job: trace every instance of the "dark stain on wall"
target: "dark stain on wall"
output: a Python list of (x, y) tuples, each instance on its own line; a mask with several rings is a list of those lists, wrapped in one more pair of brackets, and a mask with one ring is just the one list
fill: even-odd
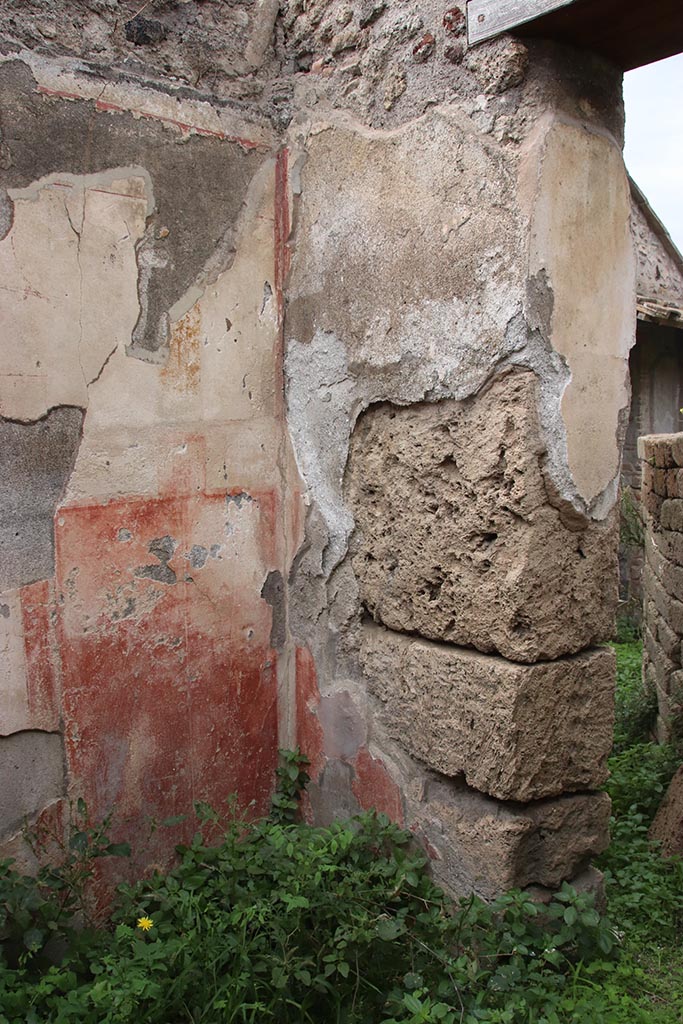
[(72, 406), (61, 406), (51, 410), (41, 419), (32, 423), (24, 423), (0, 418), (0, 591), (22, 586), (54, 575), (54, 550), (53, 517), (74, 466), (82, 434), (83, 410)]
[(281, 650), (284, 646), (286, 635), (286, 607), (283, 576), (278, 570), (270, 571), (262, 587), (261, 596), (272, 608), (272, 621), (270, 639), (270, 645), (275, 650)]
[(155, 539), (149, 544), (148, 551), (158, 559), (158, 564), (143, 566), (136, 569), (134, 575), (139, 578), (145, 578), (169, 585), (174, 585), (177, 581), (177, 574), (168, 564), (175, 551), (177, 544), (169, 535)]

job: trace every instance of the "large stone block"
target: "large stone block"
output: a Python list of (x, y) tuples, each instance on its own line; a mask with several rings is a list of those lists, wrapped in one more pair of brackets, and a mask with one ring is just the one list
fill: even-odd
[(667, 856), (683, 856), (683, 766), (681, 766), (673, 778), (651, 826), (649, 834), (651, 838), (662, 843), (662, 852)]
[(661, 525), (663, 529), (683, 532), (683, 500), (676, 498), (668, 498), (663, 501), (661, 512)]
[(555, 661), (529, 666), (443, 644), (432, 643), (371, 626), (364, 629), (361, 656), (371, 692), (383, 702), (380, 716), (387, 733), (432, 769), (450, 776), (463, 775), (470, 785), (497, 798), (525, 801), (599, 786), (607, 776), (606, 763), (612, 740), (615, 661), (612, 649), (602, 648)]
[(539, 885), (554, 889), (586, 868), (590, 859), (604, 850), (609, 842), (610, 799), (605, 793), (571, 795), (524, 805), (496, 801), (464, 786), (451, 783), (432, 782), (428, 784), (425, 803), (421, 804), (412, 827), (426, 837), (436, 856), (433, 862), (434, 875), (454, 894), (467, 894), (474, 891), (487, 899), (511, 888)]
[(663, 468), (683, 467), (683, 433), (676, 434), (665, 434), (643, 435), (637, 439), (638, 457), (651, 465)]
[(516, 661), (529, 662), (570, 654), (612, 635), (617, 593), (615, 518), (602, 523), (584, 518), (546, 486), (536, 406), (536, 377), (528, 371), (517, 371), (497, 379), (486, 391), (470, 400), (398, 407), (382, 403), (361, 416), (353, 436), (345, 486), (356, 524), (353, 564), (359, 581), (362, 601), (375, 619), (393, 629), (501, 654)]

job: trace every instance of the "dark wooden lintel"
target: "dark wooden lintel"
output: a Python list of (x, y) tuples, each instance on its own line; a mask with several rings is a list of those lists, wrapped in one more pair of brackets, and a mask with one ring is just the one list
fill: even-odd
[[(512, 32), (516, 35), (551, 39), (598, 53), (624, 71), (683, 52), (683, 4), (680, 0), (607, 0), (467, 0), (468, 41), (472, 45), (504, 32)], [(680, 102), (681, 97), (672, 97), (672, 102)]]

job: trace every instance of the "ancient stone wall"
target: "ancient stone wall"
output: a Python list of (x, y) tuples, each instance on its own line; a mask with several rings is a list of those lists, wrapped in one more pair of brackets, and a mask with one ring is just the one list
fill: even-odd
[(285, 322), (288, 420), (298, 464), (308, 488), (306, 536), (291, 573), (291, 625), (298, 644), (299, 741), (312, 759), (311, 813), (320, 820), (374, 804), (423, 838), (438, 876), (455, 890), (490, 894), (510, 885), (550, 885), (578, 875), (607, 840), (608, 801), (599, 793), (610, 743), (614, 667), (611, 653), (598, 645), (612, 634), (617, 592), (614, 506), (628, 395), (626, 358), (633, 340), (635, 260), (629, 228), (630, 198), (620, 154), (619, 80), (592, 58), (539, 44), (528, 49), (509, 37), (468, 51), (461, 10), (430, 4), (369, 4), (360, 16), (350, 4), (290, 5), (284, 40), (303, 70), (296, 78), (297, 125), (292, 127), (293, 246)]
[(622, 477), (620, 566), (622, 611), (630, 620), (640, 623), (642, 614), (644, 554), (642, 532), (640, 496), (642, 471), (638, 451), (638, 439), (641, 435), (677, 432), (683, 425), (683, 360), (682, 335), (679, 329), (638, 320), (635, 342), (629, 360), (632, 397), (622, 463)]
[[(635, 255), (630, 232), (630, 193), (622, 158), (620, 76), (593, 55), (505, 37), (469, 50), (462, 4), (393, 0), (226, 4), (177, 0), (155, 3), (135, 22), (136, 4), (32, 2), (3, 7), (0, 76), (3, 364), (0, 397), (8, 470), (3, 472), (2, 617), (7, 662), (0, 751), (27, 786), (14, 788), (3, 837), (11, 842), (23, 813), (59, 815), (66, 795), (85, 797), (96, 815), (115, 807), (123, 829), (188, 810), (196, 797), (220, 804), (232, 790), (256, 813), (268, 804), (277, 747), (300, 745), (312, 761), (307, 813), (319, 821), (374, 805), (414, 831), (430, 851), (437, 876), (456, 890), (491, 894), (509, 885), (552, 886), (579, 875), (606, 842), (610, 802), (600, 792), (610, 740), (614, 661), (600, 643), (611, 635), (617, 596), (615, 506), (628, 395), (627, 359), (634, 332)], [(147, 856), (163, 860), (179, 836), (159, 832)]]
[(683, 354), (680, 331), (673, 320), (667, 323), (666, 311), (659, 309), (662, 315), (659, 321), (647, 311), (652, 305), (679, 308), (683, 305), (683, 261), (661, 223), (636, 185), (632, 182), (632, 222), (637, 258), (636, 288), (640, 310), (636, 333), (636, 341), (629, 358), (631, 389), (631, 404), (622, 461), (622, 501), (620, 559), (620, 583), (621, 613), (632, 622), (640, 624), (643, 604), (642, 576), (644, 563), (640, 505), (641, 466), (637, 450), (638, 437), (645, 434), (674, 433), (683, 428)]
[(642, 461), (642, 501), (645, 520), (644, 625), (644, 652), (643, 671), (645, 684), (656, 691), (659, 712), (657, 722), (657, 738), (662, 742), (669, 740), (676, 721), (679, 729), (683, 705), (683, 434), (643, 436), (638, 441), (639, 454)]

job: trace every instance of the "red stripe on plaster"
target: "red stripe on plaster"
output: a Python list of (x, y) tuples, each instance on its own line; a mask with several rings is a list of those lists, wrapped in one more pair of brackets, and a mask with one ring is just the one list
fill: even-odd
[(277, 392), (281, 402), (281, 411), (284, 416), (284, 313), (285, 309), (284, 296), (284, 287), (290, 265), (290, 251), (288, 241), (291, 229), (289, 207), (288, 180), (288, 150), (284, 148), (277, 153), (275, 170), (274, 211), (274, 268), (275, 292), (278, 322), (278, 347), (276, 353), (276, 370)]
[[(161, 115), (131, 107), (127, 107), (101, 100), (95, 100), (95, 108), (103, 112), (123, 112), (173, 125), (186, 133), (195, 133), (202, 136), (215, 138), (225, 141), (238, 144), (246, 149), (258, 149), (260, 145), (258, 142), (185, 122)], [(52, 89), (39, 85), (36, 90), (42, 94), (51, 97), (78, 100), (88, 100), (88, 98), (78, 94), (65, 91)]]
[(27, 697), (31, 728), (57, 732), (60, 722), (60, 706), (58, 658), (54, 623), (56, 612), (53, 581), (45, 580), (23, 587), (20, 594), (27, 678)]

